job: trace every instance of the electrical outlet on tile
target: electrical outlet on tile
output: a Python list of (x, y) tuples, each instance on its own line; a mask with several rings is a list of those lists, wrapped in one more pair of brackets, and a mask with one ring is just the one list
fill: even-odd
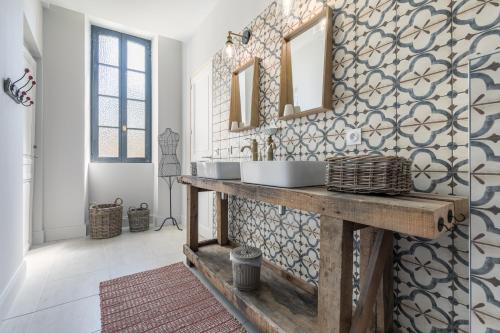
[(349, 146), (353, 145), (357, 145), (361, 144), (361, 128), (356, 128), (354, 129), (350, 129), (346, 131), (346, 145)]

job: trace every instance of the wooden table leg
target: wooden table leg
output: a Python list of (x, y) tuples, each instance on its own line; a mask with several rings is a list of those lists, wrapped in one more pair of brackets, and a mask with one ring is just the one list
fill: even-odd
[(215, 198), (216, 217), (217, 233), (217, 240), (219, 245), (228, 245), (228, 201), (227, 196), (223, 200), (222, 193), (216, 191)]
[[(352, 320), (351, 333), (364, 333), (371, 329), (374, 318), (374, 307), (383, 275), (387, 273), (386, 264), (388, 264), (388, 260), (391, 256), (393, 245), (393, 237), (392, 232), (377, 229), (368, 264), (364, 270), (364, 274), (359, 300)], [(389, 296), (387, 294), (388, 299), (392, 299), (392, 289)]]
[(376, 307), (377, 321), (377, 333), (392, 333), (394, 326), (393, 320), (394, 304), (394, 296), (393, 283), (394, 279), (393, 264), (393, 234), (391, 231), (391, 240), (390, 238), (391, 248), (386, 253), (386, 263), (383, 269), (382, 281), (379, 288)]
[[(372, 255), (373, 245), (375, 238), (376, 228), (368, 227), (360, 230), (360, 256), (359, 260), (360, 268), (360, 276), (359, 278), (360, 290), (363, 289), (367, 281), (366, 279), (367, 275), (368, 264)], [(375, 332), (376, 328), (376, 310), (374, 306), (373, 313), (367, 325), (369, 332)]]
[(320, 276), (318, 294), (318, 304), (319, 332), (324, 333), (343, 333), (348, 332), (351, 325), (352, 309), (352, 293), (353, 247), (353, 225), (349, 222), (340, 219), (327, 216), (321, 216), (320, 221), (320, 266), (319, 270)]
[[(386, 253), (385, 255), (387, 259), (383, 269), (382, 278), (378, 288), (379, 288), (374, 309), (374, 314), (370, 321), (370, 324), (368, 325), (369, 331), (380, 333), (388, 333), (393, 331), (393, 308), (394, 304), (393, 297), (393, 255), (392, 250)], [(373, 247), (378, 229), (372, 227), (368, 227), (360, 230), (360, 289), (362, 289), (367, 280), (367, 276), (368, 264), (372, 255)]]
[(187, 222), (187, 244), (191, 250), (196, 251), (198, 250), (198, 197), (199, 189), (188, 184), (187, 189), (187, 215), (188, 213)]

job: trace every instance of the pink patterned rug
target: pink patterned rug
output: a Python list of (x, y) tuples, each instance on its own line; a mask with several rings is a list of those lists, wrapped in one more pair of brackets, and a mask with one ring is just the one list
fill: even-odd
[(118, 332), (122, 333), (131, 332), (137, 333), (144, 332), (165, 332), (188, 333), (204, 332), (208, 333), (239, 332), (247, 332), (244, 328), (224, 307), (182, 262), (165, 267), (118, 278), (100, 283), (101, 328), (103, 333)]

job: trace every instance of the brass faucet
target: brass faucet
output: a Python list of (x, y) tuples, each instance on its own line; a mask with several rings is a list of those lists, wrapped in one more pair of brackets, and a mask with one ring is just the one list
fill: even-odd
[(247, 145), (242, 147), (241, 150), (242, 153), (247, 148), (251, 150), (252, 156), (252, 161), (258, 161), (258, 144), (256, 139), (252, 139), (251, 145)]
[(267, 160), (270, 161), (274, 160), (274, 152), (276, 148), (276, 145), (273, 140), (270, 134), (267, 140), (267, 148), (266, 150)]

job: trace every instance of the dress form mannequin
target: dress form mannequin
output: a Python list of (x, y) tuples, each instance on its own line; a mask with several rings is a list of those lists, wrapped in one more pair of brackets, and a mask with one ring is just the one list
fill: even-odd
[(180, 139), (180, 135), (168, 127), (163, 133), (159, 135), (158, 140), (161, 152), (161, 156), (159, 168), (159, 177), (164, 179), (169, 187), (169, 198), (170, 216), (165, 218), (160, 226), (156, 231), (161, 230), (166, 221), (171, 220), (173, 224), (180, 230), (182, 230), (179, 226), (176, 220), (172, 215), (172, 194), (173, 178), (179, 176), (181, 173), (181, 166), (176, 154), (177, 149)]

